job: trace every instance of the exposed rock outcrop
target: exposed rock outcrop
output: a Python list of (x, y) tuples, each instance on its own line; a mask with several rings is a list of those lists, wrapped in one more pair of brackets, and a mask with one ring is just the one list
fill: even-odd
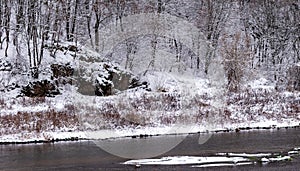
[(30, 82), (27, 86), (22, 87), (21, 94), (22, 92), (22, 95), (30, 97), (43, 97), (47, 96), (48, 97), (52, 97), (61, 93), (59, 91), (57, 88), (54, 84), (47, 80), (43, 80), (41, 81)]
[(62, 84), (63, 85), (68, 84), (72, 84), (73, 79), (72, 78), (73, 74), (74, 76), (74, 68), (71, 67), (69, 63), (64, 65), (56, 64), (52, 64), (51, 66), (52, 74), (51, 79), (56, 81), (56, 85)]
[(105, 71), (104, 74), (100, 74), (98, 78), (96, 80), (96, 85), (95, 94), (99, 96), (106, 96), (114, 94), (118, 92), (123, 91), (130, 89), (139, 87), (142, 88), (147, 89), (148, 87), (148, 83), (146, 82), (141, 82), (137, 77), (130, 73), (110, 64), (104, 63), (102, 66)]
[(53, 75), (51, 75), (55, 78), (62, 77), (69, 77), (73, 75), (74, 74), (74, 70), (70, 65), (70, 64), (63, 65), (57, 64), (53, 64), (52, 63), (51, 68)]
[(101, 71), (96, 74), (97, 76), (93, 79), (91, 79), (77, 78), (78, 92), (85, 95), (107, 96), (115, 94), (121, 91), (123, 91), (134, 88), (140, 87), (146, 89), (148, 88), (148, 83), (146, 82), (141, 82), (137, 77), (132, 74), (117, 67), (110, 63), (105, 62), (101, 62), (98, 71)]

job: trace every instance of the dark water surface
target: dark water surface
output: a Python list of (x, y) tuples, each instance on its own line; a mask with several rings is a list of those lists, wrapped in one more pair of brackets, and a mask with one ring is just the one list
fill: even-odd
[[(135, 168), (134, 166), (124, 165), (120, 163), (127, 161), (127, 159), (120, 158), (112, 155), (102, 150), (91, 141), (83, 141), (79, 142), (70, 142), (42, 144), (16, 145), (0, 145), (0, 170), (87, 170), (300, 170), (300, 156), (295, 156), (292, 161), (287, 161), (274, 163), (270, 163), (266, 165), (258, 164), (254, 165), (227, 167), (199, 168), (191, 168), (190, 165), (170, 166), (143, 166), (140, 168)], [(211, 138), (204, 144), (198, 144), (199, 134), (190, 135), (185, 138), (185, 140), (172, 150), (160, 156), (177, 156), (181, 155), (198, 156), (210, 156), (220, 152), (256, 153), (265, 152), (287, 152), (296, 147), (300, 147), (300, 128), (291, 129), (269, 130), (260, 130), (244, 132), (220, 133), (213, 134)], [(160, 139), (156, 137), (157, 141), (166, 137), (161, 135)]]

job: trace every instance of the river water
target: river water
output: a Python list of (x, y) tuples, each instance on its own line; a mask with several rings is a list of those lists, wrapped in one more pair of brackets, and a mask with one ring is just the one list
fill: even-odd
[[(300, 156), (294, 156), (292, 161), (284, 161), (266, 164), (256, 164), (241, 166), (225, 167), (193, 168), (188, 165), (176, 165), (160, 166), (142, 165), (139, 169), (134, 166), (121, 164), (129, 159), (126, 159), (114, 156), (102, 150), (91, 141), (80, 141), (76, 142), (69, 142), (38, 144), (16, 145), (0, 145), (0, 170), (88, 170), (299, 170), (300, 166)], [(224, 133), (216, 133), (204, 144), (199, 144), (198, 141), (200, 134), (189, 135), (176, 147), (170, 151), (157, 157), (170, 156), (211, 156), (221, 152), (246, 153), (261, 153), (265, 152), (272, 153), (284, 153), (296, 147), (300, 147), (300, 128), (282, 129), (278, 130), (259, 130)], [(163, 140), (167, 136), (155, 137), (158, 141)], [(177, 137), (173, 135), (174, 139)], [(167, 138), (173, 138), (171, 136)]]

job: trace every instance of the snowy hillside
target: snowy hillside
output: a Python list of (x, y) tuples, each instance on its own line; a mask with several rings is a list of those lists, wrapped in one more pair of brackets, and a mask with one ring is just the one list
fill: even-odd
[[(299, 92), (277, 92), (274, 87), (263, 79), (249, 83), (248, 87), (241, 93), (229, 93), (223, 92), (224, 97), (220, 100), (219, 91), (212, 85), (211, 80), (183, 73), (162, 72), (154, 71), (144, 76), (131, 76), (137, 80), (144, 80), (144, 84), (137, 81), (137, 87), (121, 90), (113, 89), (121, 85), (114, 85), (117, 81), (113, 79), (108, 80), (110, 72), (107, 68), (111, 68), (114, 73), (132, 73), (118, 68), (123, 68), (117, 64), (110, 63), (98, 57), (96, 52), (82, 48), (74, 59), (71, 52), (65, 55), (63, 53), (55, 58), (45, 62), (40, 69), (45, 73), (38, 79), (18, 80), (14, 78), (22, 78), (24, 74), (20, 72), (7, 82), (6, 87), (1, 93), (1, 141), (20, 141), (62, 139), (74, 137), (83, 138), (104, 138), (145, 134), (162, 134), (192, 132), (203, 132), (207, 130), (230, 129), (241, 127), (261, 127), (288, 126), (299, 125)], [(36, 90), (32, 87), (31, 91), (49, 92), (39, 97), (26, 97), (22, 92), (28, 85), (38, 82), (42, 83), (46, 80), (55, 87), (57, 94), (47, 88), (48, 84), (42, 85), (43, 90)], [(113, 85), (112, 95), (106, 96), (96, 96), (96, 87), (97, 80), (100, 85)], [(60, 73), (55, 75), (51, 68), (54, 64), (68, 67), (75, 69), (69, 77)], [(0, 73), (12, 73), (9, 61), (2, 63), (4, 70)], [(171, 128), (177, 125), (188, 127), (180, 131)], [(113, 130), (113, 133), (107, 134), (105, 130)], [(8, 87), (13, 87), (11, 91)]]

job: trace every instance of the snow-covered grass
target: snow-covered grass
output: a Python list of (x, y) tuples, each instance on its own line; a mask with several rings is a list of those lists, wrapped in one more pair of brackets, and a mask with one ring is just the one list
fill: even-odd
[[(221, 120), (215, 120), (211, 112), (211, 103), (213, 98), (210, 94), (206, 93), (200, 95), (196, 93), (191, 96), (184, 97), (178, 92), (149, 92), (141, 90), (128, 91), (117, 95), (106, 97), (85, 96), (75, 92), (77, 87), (71, 86), (66, 86), (62, 91), (62, 95), (51, 98), (47, 97), (43, 98), (29, 98), (25, 97), (19, 98), (2, 97), (1, 109), (1, 134), (0, 141), (30, 141), (35, 138), (48, 140), (49, 136), (42, 136), (47, 132), (50, 136), (52, 140), (65, 135), (70, 138), (70, 134), (63, 134), (72, 131), (72, 136), (83, 138), (97, 139), (101, 139), (131, 136), (137, 136), (141, 134), (153, 135), (162, 134), (168, 134), (191, 133), (224, 130), (236, 130), (236, 128), (273, 128), (291, 126), (299, 126), (298, 106), (297, 101), (300, 97), (295, 93), (282, 93), (270, 92), (263, 90), (253, 90), (238, 94), (232, 94), (227, 96), (227, 106), (220, 115)], [(186, 126), (186, 128), (178, 129), (173, 128), (179, 125)], [(114, 132), (114, 134), (107, 134), (106, 131)], [(82, 132), (89, 133), (82, 136)]]

